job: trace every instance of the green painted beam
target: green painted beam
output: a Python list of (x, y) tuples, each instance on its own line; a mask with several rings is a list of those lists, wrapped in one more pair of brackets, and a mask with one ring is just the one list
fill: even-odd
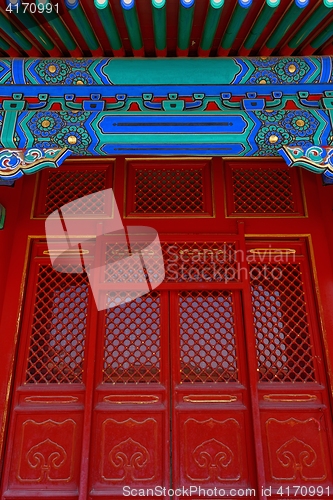
[(144, 54), (143, 44), (140, 27), (138, 16), (134, 0), (121, 0), (121, 5), (123, 14), (129, 37), (132, 48), (136, 53), (135, 55), (143, 56)]
[(324, 0), (322, 4), (316, 9), (302, 26), (288, 43), (280, 51), (281, 55), (290, 55), (294, 50), (298, 48), (301, 43), (309, 36), (311, 32), (317, 28), (320, 23), (332, 10), (333, 4), (333, 0)]
[(0, 49), (6, 51), (8, 51), (11, 47), (7, 42), (7, 41), (2, 38), (1, 36), (0, 39)]
[(24, 36), (22, 34), (0, 11), (0, 27), (6, 34), (9, 37), (23, 50), (29, 53), (34, 47), (28, 39)]
[(0, 229), (1, 231), (4, 227), (5, 220), (5, 216), (6, 212), (4, 207), (2, 206), (4, 205), (0, 205)]
[(268, 56), (273, 51), (284, 36), (286, 34), (302, 13), (304, 8), (308, 5), (308, 1), (301, 2), (303, 3), (294, 2), (283, 16), (281, 20), (265, 44), (265, 45), (260, 51), (260, 56)]
[(78, 0), (65, 0), (65, 3), (74, 22), (78, 28), (88, 47), (92, 51), (96, 51), (100, 50), (99, 43), (91, 26)]
[(53, 42), (45, 32), (44, 32), (35, 19), (29, 12), (24, 12), (21, 6), (17, 9), (13, 9), (13, 13), (19, 20), (27, 29), (30, 34), (35, 38), (46, 51), (53, 52), (53, 56), (61, 55), (60, 51), (57, 48)]
[(213, 43), (214, 38), (221, 16), (224, 4), (224, 0), (210, 0), (204, 26), (202, 35), (199, 47), (198, 56), (208, 55)]
[(222, 39), (218, 52), (218, 56), (226, 56), (229, 52), (242, 25), (247, 15), (252, 3), (252, 0), (239, 0), (239, 3), (237, 3), (233, 12)]
[(81, 55), (81, 51), (79, 50), (75, 41), (53, 7), (48, 13), (47, 6), (52, 6), (51, 1), (49, 0), (35, 0), (37, 8), (41, 9), (43, 15), (45, 19), (65, 45), (67, 50), (74, 53), (78, 56)]
[(242, 48), (239, 52), (239, 55), (243, 56), (248, 55), (253, 48), (259, 37), (260, 36), (280, 4), (280, 0), (266, 0), (266, 2), (255, 22), (252, 27), (246, 39)]
[(111, 47), (113, 51), (120, 53), (116, 55), (122, 56), (125, 55), (121, 39), (119, 33), (112, 11), (108, 2), (108, 0), (94, 0), (94, 4), (96, 8), (99, 17), (103, 25), (104, 29), (109, 41)]
[(333, 36), (333, 23), (330, 23), (325, 29), (306, 46), (302, 51), (302, 55), (311, 54), (323, 45)]
[(177, 53), (178, 56), (186, 56), (190, 45), (190, 38), (192, 29), (194, 12), (195, 4), (195, 0), (180, 0), (179, 9), (178, 30)]
[(158, 55), (166, 55), (167, 45), (167, 29), (166, 6), (166, 0), (152, 0), (152, 9), (153, 19), (154, 33), (155, 47)]

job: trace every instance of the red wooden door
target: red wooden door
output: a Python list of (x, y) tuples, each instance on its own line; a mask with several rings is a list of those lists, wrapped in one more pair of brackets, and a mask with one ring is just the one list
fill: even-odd
[[(190, 234), (170, 232), (162, 234), (166, 271), (165, 280), (157, 289), (124, 305), (97, 312), (86, 275), (73, 273), (77, 264), (76, 255), (63, 259), (63, 272), (53, 271), (43, 237), (31, 237), (29, 245), (29, 257), (9, 420), (1, 498), (107, 499), (140, 496), (159, 497), (163, 494), (180, 498), (241, 498), (248, 496), (259, 498), (319, 498), (332, 496), (332, 422), (326, 366), (319, 316), (316, 304), (308, 242), (305, 236), (244, 236), (220, 213), (218, 221), (210, 219), (206, 226), (215, 228), (215, 233), (204, 234), (205, 221)], [(217, 234), (217, 221), (235, 229), (228, 234)], [(96, 257), (92, 245), (85, 257), (88, 266)], [(39, 234), (28, 227), (21, 227), (24, 242), (27, 234)], [(163, 224), (156, 218), (156, 227), (160, 230)], [(215, 178), (221, 180), (217, 164)], [(32, 223), (42, 227), (43, 220)], [(123, 186), (121, 175), (116, 184)]]

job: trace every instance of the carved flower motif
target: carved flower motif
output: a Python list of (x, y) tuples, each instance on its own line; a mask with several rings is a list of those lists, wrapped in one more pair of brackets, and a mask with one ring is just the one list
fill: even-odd
[(254, 113), (257, 118), (263, 122), (274, 123), (276, 123), (275, 124), (281, 120), (283, 120), (286, 115), (286, 111), (282, 110), (273, 110), (273, 109), (269, 111), (265, 110), (259, 111), (255, 111)]
[(307, 111), (300, 110), (298, 111), (290, 111), (286, 116), (283, 121), (282, 125), (292, 134), (299, 137), (304, 137), (309, 136), (314, 134), (318, 127), (320, 123), (316, 119), (311, 113)]
[(269, 71), (265, 69), (265, 70), (256, 71), (250, 78), (248, 83), (251, 84), (274, 84), (278, 83), (278, 79), (276, 75), (271, 71)]
[(65, 82), (66, 85), (79, 85), (77, 84), (86, 85), (91, 85), (94, 83), (93, 79), (91, 75), (84, 71), (80, 71), (79, 70), (72, 72), (66, 77)]
[(284, 128), (279, 126), (274, 125), (265, 126), (260, 128), (256, 141), (261, 150), (268, 152), (273, 152), (285, 145), (289, 144), (293, 138), (291, 136)]
[(82, 58), (83, 59), (77, 58), (75, 59), (68, 59), (67, 61), (70, 66), (74, 68), (85, 68), (89, 66), (93, 61), (92, 59), (88, 59)]
[(87, 154), (86, 150), (91, 143), (91, 139), (88, 134), (86, 130), (82, 127), (78, 127), (72, 124), (71, 126), (63, 128), (61, 132), (59, 132), (55, 138), (58, 146), (70, 148), (74, 152), (81, 154)]
[(45, 60), (41, 59), (37, 65), (35, 69), (37, 73), (41, 78), (41, 79), (47, 83), (58, 83), (63, 82), (70, 69), (67, 64), (59, 59), (49, 59)]
[(61, 130), (65, 123), (60, 118), (58, 113), (50, 111), (44, 112), (37, 112), (29, 122), (30, 128), (34, 135), (38, 137), (49, 137), (56, 134)]
[(80, 110), (78, 111), (63, 111), (59, 113), (61, 117), (65, 122), (69, 124), (72, 123), (84, 122), (85, 121), (89, 118), (90, 114), (90, 112), (85, 112)]
[(260, 58), (262, 57), (256, 57), (251, 60), (254, 66), (259, 67), (272, 67), (277, 63), (279, 59), (276, 57), (266, 57)]
[(296, 58), (289, 57), (285, 58), (279, 60), (275, 66), (275, 71), (278, 77), (281, 82), (287, 82), (289, 83), (294, 82), (298, 82), (304, 77), (306, 73), (310, 71), (309, 65), (303, 60)]

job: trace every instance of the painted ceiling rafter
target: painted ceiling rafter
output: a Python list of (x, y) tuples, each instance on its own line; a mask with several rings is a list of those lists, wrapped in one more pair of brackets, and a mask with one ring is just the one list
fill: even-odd
[[(66, 0), (62, 3), (55, 0), (27, 0), (22, 7), (19, 0), (0, 0), (0, 50), (7, 56), (49, 56), (54, 57), (69, 56), (118, 56), (130, 55), (141, 57), (186, 56), (269, 55), (278, 51), (284, 55), (299, 54), (306, 55), (327, 53), (333, 39), (332, 18), (333, 0), (237, 0), (152, 0)], [(6, 7), (7, 3), (13, 6), (11, 14)]]

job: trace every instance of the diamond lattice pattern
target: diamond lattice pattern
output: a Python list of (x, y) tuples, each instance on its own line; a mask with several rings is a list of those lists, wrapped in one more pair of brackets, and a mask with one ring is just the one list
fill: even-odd
[[(112, 243), (106, 243), (105, 269), (104, 280), (105, 282), (143, 284), (146, 286), (147, 276), (144, 270), (139, 273), (135, 264), (133, 264), (129, 258), (129, 248), (127, 244), (121, 241), (114, 240)], [(139, 253), (142, 247), (147, 246), (150, 242), (146, 241), (141, 244), (137, 250), (135, 244), (131, 245), (131, 250), (134, 255)], [(145, 249), (141, 254), (145, 259), (145, 263), (150, 262), (156, 262), (156, 259), (145, 254)]]
[(234, 242), (197, 242), (186, 242), (182, 243), (177, 242), (173, 243), (164, 243), (162, 247), (165, 265), (165, 282), (226, 282), (239, 280), (237, 264), (237, 257), (236, 246)]
[(265, 382), (311, 382), (315, 381), (312, 348), (309, 330), (301, 272), (298, 264), (258, 264), (252, 266), (251, 272), (252, 298), (255, 321), (257, 355), (260, 381)]
[[(106, 189), (106, 171), (94, 169), (85, 170), (81, 170), (57, 171), (53, 171), (49, 173), (45, 206), (45, 214), (48, 215), (65, 204), (90, 194)], [(100, 195), (95, 198), (91, 197), (88, 202), (86, 200), (78, 201), (75, 205), (75, 213), (73, 208), (73, 213), (80, 214), (85, 213), (93, 215), (104, 214), (104, 205), (102, 197)]]
[(238, 378), (238, 371), (236, 349), (236, 342), (234, 326), (234, 309), (232, 292), (224, 291), (185, 291), (179, 293), (180, 341), (181, 375), (181, 382), (236, 382)]
[(234, 207), (234, 212), (239, 213), (296, 213), (293, 197), (291, 180), (289, 171), (281, 169), (238, 169), (234, 168), (232, 172)]
[(203, 184), (203, 171), (196, 168), (188, 168), (186, 169), (137, 169), (135, 176), (135, 192), (134, 213), (148, 213), (152, 214), (157, 213), (176, 213), (180, 214), (185, 213), (204, 213)]
[[(103, 378), (105, 383), (158, 383), (160, 378), (160, 296), (158, 292), (151, 293), (136, 299), (128, 303), (107, 310), (105, 318), (105, 340)], [(127, 298), (128, 293), (124, 292)]]
[(63, 273), (53, 270), (51, 266), (40, 266), (39, 270), (30, 344), (26, 377), (26, 383), (81, 383), (82, 379), (86, 329), (86, 321), (88, 301), (88, 286), (86, 276), (81, 274), (67, 274), (76, 270), (72, 267), (67, 265)]

